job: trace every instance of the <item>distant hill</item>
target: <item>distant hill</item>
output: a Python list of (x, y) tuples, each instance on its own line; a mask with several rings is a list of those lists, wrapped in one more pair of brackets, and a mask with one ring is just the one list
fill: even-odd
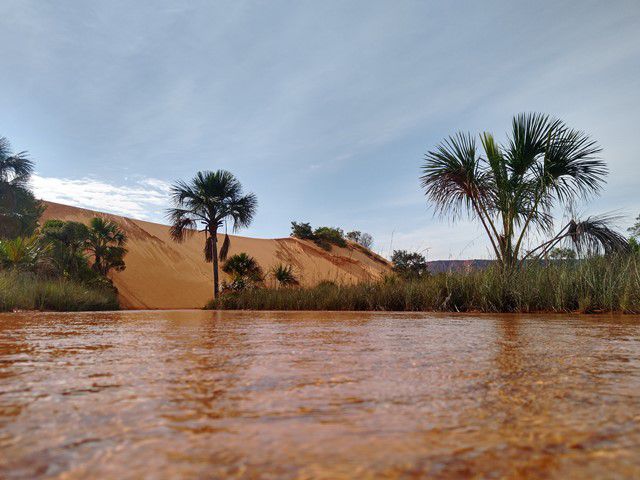
[(427, 262), (428, 268), (431, 273), (439, 273), (452, 271), (455, 272), (465, 271), (471, 269), (485, 269), (493, 263), (493, 260), (473, 259), (468, 260), (440, 260)]
[[(127, 234), (129, 252), (125, 258), (126, 270), (113, 273), (113, 281), (119, 291), (122, 306), (126, 308), (148, 309), (201, 308), (212, 298), (212, 265), (205, 262), (203, 258), (204, 237), (202, 233), (195, 234), (183, 243), (177, 244), (170, 239), (168, 226), (45, 201), (47, 207), (42, 220), (55, 218), (87, 223), (90, 218), (97, 216), (108, 218), (118, 223)], [(326, 280), (342, 283), (353, 283), (376, 280), (391, 272), (391, 265), (386, 259), (358, 245), (350, 243), (344, 248), (334, 246), (329, 253), (311, 242), (289, 237), (276, 239), (261, 239), (235, 236), (231, 237), (230, 255), (241, 252), (245, 252), (255, 257), (265, 273), (278, 263), (291, 264), (302, 285), (311, 286)], [(227, 279), (226, 274), (220, 272), (222, 280)]]

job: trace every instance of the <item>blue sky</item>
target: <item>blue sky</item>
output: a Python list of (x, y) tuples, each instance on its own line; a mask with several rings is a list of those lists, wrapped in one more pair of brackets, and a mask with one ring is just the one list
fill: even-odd
[(287, 236), (291, 219), (364, 230), (374, 235), (376, 249), (386, 255), (392, 247), (424, 250), (430, 259), (488, 257), (488, 243), (473, 223), (452, 224), (434, 217), (419, 188), (418, 177), (423, 154), (446, 136), (458, 130), (477, 132), (488, 129), (503, 139), (513, 114), (523, 111), (545, 111), (592, 135), (602, 145), (611, 173), (604, 195), (579, 208), (587, 214), (615, 210), (627, 216), (623, 228), (640, 212), (640, 141), (640, 1), (443, 2), (415, 1), (240, 1), (222, 2), (112, 1), (108, 2), (4, 0), (0, 4), (0, 38), (2, 65), (0, 76), (0, 134), (9, 138), (16, 150), (28, 150), (38, 165), (33, 187), (42, 198), (163, 222), (167, 184), (205, 169), (229, 168), (260, 201), (256, 223), (242, 234), (261, 237)]

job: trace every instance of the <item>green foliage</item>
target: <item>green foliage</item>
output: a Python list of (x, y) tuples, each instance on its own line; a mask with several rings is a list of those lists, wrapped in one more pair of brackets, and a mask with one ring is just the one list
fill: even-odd
[(351, 231), (346, 234), (346, 238), (351, 241), (356, 243), (364, 247), (364, 248), (371, 249), (373, 245), (373, 238), (370, 234), (357, 231)]
[(223, 271), (231, 276), (233, 282), (225, 285), (226, 289), (235, 290), (241, 290), (249, 288), (254, 288), (261, 284), (264, 276), (261, 268), (255, 259), (247, 254), (243, 252), (229, 257), (222, 268)]
[(292, 227), (291, 228), (291, 236), (301, 239), (313, 240), (315, 239), (312, 228), (310, 223), (305, 223), (299, 222), (301, 223), (295, 222), (291, 222)]
[(412, 279), (421, 278), (429, 275), (428, 266), (426, 259), (423, 255), (417, 252), (411, 252), (404, 250), (394, 250), (392, 257), (393, 269), (396, 274), (406, 279)]
[(56, 270), (59, 275), (66, 276), (77, 279), (88, 277), (91, 271), (88, 265), (89, 260), (85, 252), (90, 234), (89, 228), (85, 225), (79, 222), (57, 220), (56, 219), (46, 221), (40, 230), (40, 238), (42, 243), (48, 246), (52, 262)]
[(125, 269), (124, 257), (128, 251), (125, 247), (127, 240), (127, 236), (116, 223), (99, 217), (95, 217), (90, 220), (88, 235), (85, 246), (86, 250), (93, 258), (92, 269), (100, 275), (106, 277), (111, 270), (121, 271)]
[(311, 240), (317, 245), (325, 250), (330, 251), (333, 245), (336, 245), (340, 247), (346, 247), (347, 244), (343, 230), (339, 228), (329, 227), (318, 227), (314, 231), (309, 223), (296, 222), (292, 222), (292, 227), (291, 236), (305, 240)]
[(48, 278), (34, 273), (15, 270), (0, 270), (0, 311), (25, 310), (83, 311), (90, 310), (113, 310), (118, 309), (117, 291), (109, 285), (87, 285), (86, 283), (63, 278)]
[(640, 237), (640, 215), (638, 215), (635, 220), (635, 224), (628, 228), (628, 232), (630, 233), (631, 237), (635, 238)]
[(571, 312), (578, 311), (586, 313), (609, 312), (640, 313), (640, 255), (618, 254), (568, 262), (528, 262), (508, 276), (499, 265), (486, 269), (444, 273), (413, 280), (407, 280), (397, 277), (378, 282), (353, 285), (319, 285), (313, 288), (297, 289), (259, 289), (226, 295), (209, 307), (228, 309), (309, 310), (347, 310), (501, 312)]
[(25, 152), (13, 153), (10, 144), (6, 138), (0, 136), (0, 239), (14, 238), (20, 236), (30, 237), (37, 227), (39, 218), (44, 210), (43, 205), (34, 196), (29, 189), (29, 180), (33, 171), (34, 165)]
[[(542, 258), (563, 239), (571, 240), (579, 248), (608, 252), (624, 250), (627, 246), (621, 236), (607, 225), (610, 219), (603, 217), (594, 217), (581, 221), (573, 220), (558, 232), (553, 234), (553, 218), (549, 212), (556, 206), (568, 207), (599, 192), (607, 174), (606, 164), (597, 157), (601, 150), (597, 143), (582, 132), (569, 128), (562, 122), (541, 114), (519, 114), (513, 119), (511, 135), (504, 144), (498, 144), (492, 135), (486, 132), (480, 135), (484, 155), (479, 154), (474, 137), (469, 134), (459, 133), (445, 140), (426, 155), (421, 182), (428, 198), (440, 214), (448, 214), (454, 219), (466, 214), (478, 220), (488, 236), (497, 260), (508, 270), (522, 264), (525, 258), (535, 253), (538, 258)], [(551, 236), (550, 240), (531, 250), (529, 254), (522, 256), (521, 249), (531, 230)]]
[(640, 243), (636, 237), (632, 237), (629, 241), (629, 248), (632, 253), (636, 254), (640, 254)]
[(47, 259), (49, 251), (46, 245), (41, 242), (36, 234), (29, 237), (19, 237), (12, 239), (4, 240), (0, 240), (0, 266), (4, 268), (9, 268), (34, 271), (43, 266)]
[(284, 287), (296, 286), (300, 284), (294, 273), (292, 265), (286, 265), (279, 263), (280, 264), (273, 266), (270, 272), (274, 279), (277, 281), (279, 286)]
[(560, 260), (572, 260), (576, 258), (576, 253), (573, 249), (564, 247), (557, 247), (550, 251), (549, 256), (551, 259)]
[(319, 246), (327, 251), (331, 250), (333, 244), (340, 247), (346, 247), (347, 244), (345, 239), (343, 230), (339, 228), (329, 227), (319, 227), (314, 230), (314, 242)]
[[(214, 299), (219, 295), (218, 274), (218, 260), (217, 235), (218, 229), (230, 222), (234, 231), (240, 228), (248, 227), (254, 218), (257, 208), (257, 197), (251, 193), (244, 196), (242, 185), (233, 174), (225, 170), (219, 170), (214, 172), (208, 171), (198, 172), (191, 182), (177, 181), (172, 188), (172, 195), (174, 208), (169, 209), (167, 213), (171, 220), (170, 235), (176, 242), (180, 242), (197, 231), (200, 226), (206, 235), (204, 253), (205, 261), (213, 263), (214, 277)], [(230, 239), (227, 235), (224, 242), (220, 257), (224, 260), (230, 245)]]

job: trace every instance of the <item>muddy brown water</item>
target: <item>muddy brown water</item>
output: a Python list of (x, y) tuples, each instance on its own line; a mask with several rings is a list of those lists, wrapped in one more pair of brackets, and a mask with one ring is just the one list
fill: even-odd
[(332, 478), (640, 478), (640, 317), (576, 316), (461, 316), (422, 314), (294, 312), (155, 312), (0, 314), (0, 478)]

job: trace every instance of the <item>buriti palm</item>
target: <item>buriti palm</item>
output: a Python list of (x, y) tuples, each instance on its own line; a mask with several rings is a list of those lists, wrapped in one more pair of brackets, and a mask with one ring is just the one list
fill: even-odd
[[(600, 191), (607, 173), (605, 163), (597, 156), (601, 151), (600, 147), (584, 133), (566, 126), (563, 122), (542, 114), (518, 114), (513, 120), (511, 133), (505, 145), (499, 145), (490, 132), (479, 135), (484, 155), (479, 152), (474, 138), (471, 134), (459, 133), (445, 140), (426, 155), (421, 182), (427, 196), (438, 212), (457, 218), (466, 213), (480, 222), (489, 239), (493, 253), (506, 270), (512, 270), (528, 258), (543, 256), (564, 239), (572, 240), (578, 249), (607, 252), (626, 248), (627, 243), (623, 236), (609, 228), (607, 217), (593, 217), (580, 221), (573, 219), (554, 235), (552, 209), (556, 206), (569, 207), (579, 200), (588, 198)], [(547, 236), (547, 240), (523, 254), (523, 245), (532, 230)]]
[(230, 244), (230, 237), (226, 235), (219, 252), (217, 238), (218, 230), (230, 222), (233, 230), (249, 226), (255, 214), (257, 207), (257, 197), (253, 194), (243, 194), (242, 185), (233, 174), (225, 170), (219, 170), (214, 172), (208, 171), (198, 172), (194, 178), (189, 183), (181, 181), (176, 182), (172, 188), (172, 196), (175, 207), (168, 210), (168, 214), (171, 220), (171, 227), (170, 234), (174, 240), (181, 242), (188, 236), (199, 230), (205, 233), (205, 241), (204, 252), (205, 260), (212, 263), (214, 281), (213, 290), (215, 299), (219, 294), (219, 272), (218, 261), (226, 258)]

